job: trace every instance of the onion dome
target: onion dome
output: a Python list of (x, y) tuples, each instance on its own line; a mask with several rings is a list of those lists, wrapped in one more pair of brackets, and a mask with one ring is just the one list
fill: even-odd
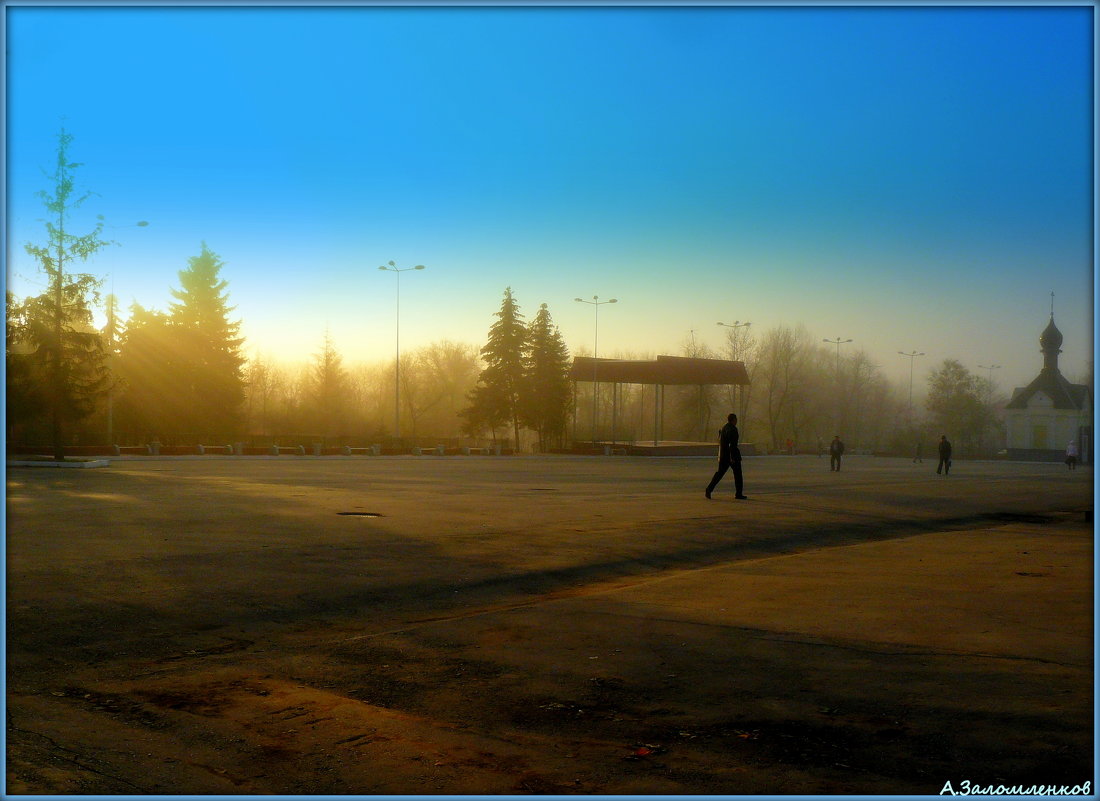
[(1052, 315), (1049, 324), (1040, 336), (1041, 351), (1044, 356), (1044, 369), (1057, 371), (1058, 354), (1061, 352), (1060, 347), (1063, 342), (1063, 336), (1055, 324)]
[(1039, 338), (1042, 351), (1054, 350), (1060, 352), (1060, 348), (1063, 343), (1063, 336), (1055, 324), (1052, 316), (1048, 325)]

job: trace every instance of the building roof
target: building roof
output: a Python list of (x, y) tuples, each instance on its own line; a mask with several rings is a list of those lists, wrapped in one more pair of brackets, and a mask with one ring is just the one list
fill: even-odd
[(636, 360), (594, 359), (590, 357), (575, 357), (569, 376), (571, 380), (583, 382), (595, 380), (599, 382), (664, 385), (669, 385), (750, 384), (744, 362), (659, 355), (656, 360)]
[(1054, 409), (1063, 409), (1082, 410), (1091, 404), (1091, 394), (1088, 385), (1071, 384), (1057, 369), (1044, 368), (1036, 378), (1025, 388), (1016, 390), (1011, 400), (1006, 404), (1005, 409), (1025, 409), (1031, 398), (1038, 392), (1042, 392), (1052, 399)]

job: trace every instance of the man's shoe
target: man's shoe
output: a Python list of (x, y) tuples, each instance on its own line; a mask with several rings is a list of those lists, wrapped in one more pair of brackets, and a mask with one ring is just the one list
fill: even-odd
[(743, 495), (735, 495), (735, 499), (747, 499), (747, 496)]
[(711, 491), (707, 490), (706, 489), (705, 494), (706, 499), (711, 499)]

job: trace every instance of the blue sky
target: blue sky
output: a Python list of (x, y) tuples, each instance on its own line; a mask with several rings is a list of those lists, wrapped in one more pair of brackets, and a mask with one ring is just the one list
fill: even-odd
[(401, 278), (402, 349), (444, 339), (482, 344), (507, 285), (530, 317), (545, 301), (572, 349), (592, 348), (593, 311), (573, 297), (618, 297), (618, 305), (600, 311), (600, 353), (678, 353), (686, 338), (721, 345), (717, 321), (750, 320), (759, 334), (774, 324), (804, 324), (815, 336), (853, 338), (893, 376), (908, 378), (909, 361), (896, 351), (925, 350), (916, 376), (949, 356), (969, 366), (1004, 364), (995, 377), (1005, 390), (1027, 383), (1042, 365), (1037, 344), (1054, 290), (1066, 374), (1081, 374), (1092, 357), (1093, 265), (1092, 7), (869, 7), (555, 8), (7, 7), (8, 278), (17, 295), (38, 291), (42, 280), (21, 246), (42, 238), (40, 201), (61, 124), (72, 134), (80, 185), (96, 192), (83, 213), (105, 215), (119, 244), (85, 264), (128, 302), (166, 309), (179, 272), (205, 241), (221, 258), (250, 352), (296, 360), (318, 351), (326, 326), (348, 361), (393, 356), (395, 278), (376, 269), (390, 260), (428, 270)]

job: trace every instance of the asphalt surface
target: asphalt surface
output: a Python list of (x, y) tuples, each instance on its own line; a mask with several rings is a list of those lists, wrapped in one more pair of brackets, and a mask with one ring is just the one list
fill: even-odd
[(728, 476), (709, 502), (702, 493), (715, 465), (710, 459), (611, 457), (238, 457), (120, 458), (106, 468), (63, 470), (11, 467), (7, 470), (7, 793), (68, 794), (738, 794), (939, 793), (946, 783), (1079, 785), (1093, 778), (1093, 573), (1093, 471), (1050, 464), (957, 461), (949, 478), (908, 460), (850, 456), (839, 474), (817, 457), (757, 457), (744, 461), (747, 501), (735, 501)]

